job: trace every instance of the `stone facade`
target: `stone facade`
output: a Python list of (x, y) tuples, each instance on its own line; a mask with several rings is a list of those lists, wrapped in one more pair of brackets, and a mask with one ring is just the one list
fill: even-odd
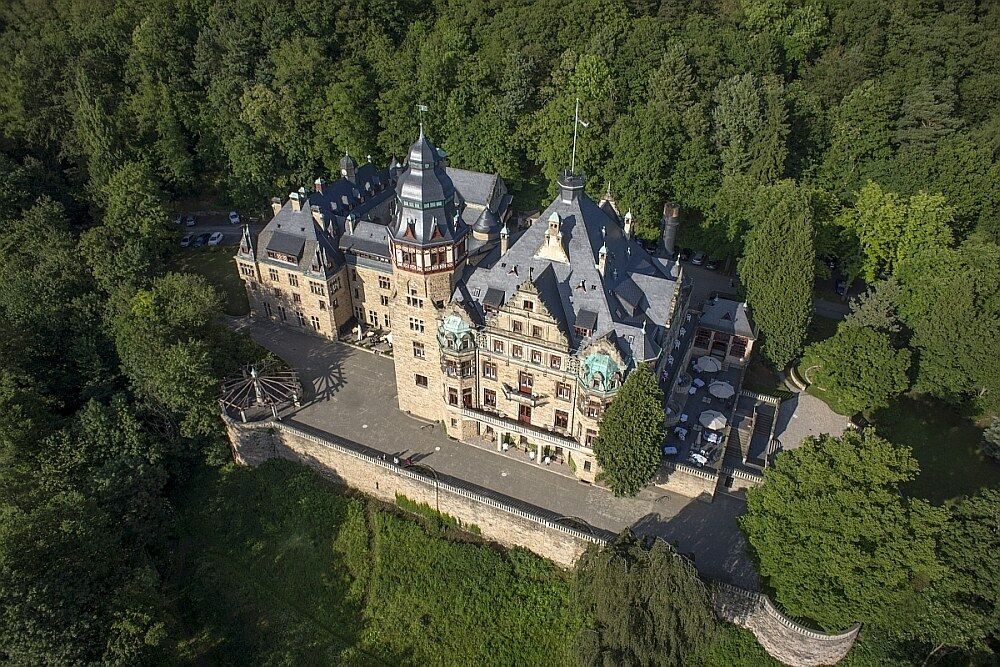
[(370, 163), (359, 169), (345, 156), (341, 180), (331, 184), (318, 179), (314, 190), (293, 192), (287, 201), (273, 200), (274, 218), (255, 240), (246, 232), (236, 259), (246, 285), (253, 314), (332, 338), (357, 324), (391, 334), (399, 408), (418, 418), (443, 423), (449, 436), (461, 440), (485, 440), (500, 448), (514, 446), (532, 451), (537, 462), (550, 459), (569, 465), (580, 479), (593, 482), (599, 472), (592, 448), (602, 416), (630, 371), (640, 363), (649, 364), (668, 390), (675, 379), (668, 366), (682, 367), (689, 355), (672, 352), (688, 308), (681, 265), (650, 257), (633, 238), (634, 221), (630, 212), (622, 218), (609, 193), (598, 205), (585, 194), (582, 177), (567, 173), (560, 178), (560, 194), (534, 226), (514, 236), (507, 224), (509, 197), (499, 177), (445, 167), (440, 152), (422, 135), (410, 149), (406, 165), (378, 173)]

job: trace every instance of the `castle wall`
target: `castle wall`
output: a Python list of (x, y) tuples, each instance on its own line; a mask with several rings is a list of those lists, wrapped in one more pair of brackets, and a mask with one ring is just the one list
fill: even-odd
[[(273, 458), (283, 458), (301, 463), (349, 487), (386, 502), (394, 503), (398, 493), (455, 517), (465, 524), (476, 524), (483, 536), (505, 546), (525, 548), (566, 568), (574, 567), (579, 557), (590, 544), (604, 544), (610, 535), (606, 533), (592, 535), (554, 521), (540, 513), (529, 512), (497, 499), (495, 493), (488, 497), (459, 481), (440, 481), (362, 451), (359, 447), (328, 434), (320, 437), (285, 424), (269, 422), (240, 424), (224, 416), (235, 459), (239, 464), (255, 466)], [(843, 633), (830, 635), (809, 629), (782, 614), (765, 595), (714, 581), (712, 585), (712, 605), (720, 618), (750, 630), (772, 657), (794, 667), (811, 667), (836, 664), (851, 650), (859, 630), (858, 624)]]
[(437, 484), (433, 478), (358, 451), (338, 442), (331, 434), (321, 438), (280, 423), (239, 424), (227, 418), (226, 424), (236, 461), (245, 465), (256, 466), (271, 458), (282, 458), (302, 463), (352, 488), (389, 503), (394, 503), (398, 492), (412, 500), (425, 503), (455, 517), (465, 524), (476, 524), (484, 537), (509, 547), (523, 547), (566, 568), (571, 568), (588, 545), (600, 540), (585, 533), (526, 512), (479, 494), (472, 490), (442, 482)]

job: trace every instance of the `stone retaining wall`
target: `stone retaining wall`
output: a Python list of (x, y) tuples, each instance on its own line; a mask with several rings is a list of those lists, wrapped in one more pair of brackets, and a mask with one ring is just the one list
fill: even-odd
[(719, 478), (718, 474), (714, 470), (710, 472), (680, 463), (667, 463), (663, 465), (667, 472), (665, 478), (656, 483), (656, 487), (686, 496), (711, 502), (715, 493)]
[(437, 482), (431, 474), (404, 468), (388, 460), (361, 452), (331, 435), (320, 437), (288, 425), (274, 422), (240, 424), (227, 419), (227, 428), (237, 462), (254, 467), (272, 458), (284, 458), (302, 463), (352, 488), (389, 503), (395, 503), (397, 492), (416, 502), (425, 503), (468, 524), (476, 524), (484, 537), (509, 547), (523, 547), (566, 568), (572, 568), (589, 543), (604, 543), (603, 536), (589, 534), (553, 520), (444, 481)]
[(845, 632), (833, 635), (824, 634), (808, 628), (788, 618), (777, 609), (766, 595), (752, 592), (722, 583), (716, 583), (713, 590), (713, 603), (719, 616), (728, 621), (750, 630), (765, 649), (772, 657), (794, 667), (812, 667), (835, 664), (844, 658), (853, 646), (860, 628), (857, 624)]
[[(517, 507), (514, 500), (504, 501), (462, 486), (460, 481), (440, 481), (365, 452), (363, 447), (329, 434), (319, 436), (280, 422), (238, 423), (224, 416), (236, 462), (253, 467), (273, 458), (284, 458), (302, 463), (339, 482), (386, 502), (395, 503), (397, 492), (416, 502), (423, 502), (468, 524), (476, 524), (481, 530), (482, 536), (509, 547), (524, 547), (566, 568), (572, 568), (589, 543), (603, 544), (612, 536), (604, 532), (589, 533), (557, 522), (557, 517), (545, 516), (545, 510)], [(860, 626), (837, 635), (827, 635), (807, 628), (784, 616), (766, 596), (716, 581), (713, 585), (712, 602), (718, 615), (723, 619), (750, 630), (772, 657), (794, 667), (810, 667), (835, 664), (844, 657), (854, 644)], [(683, 475), (693, 492), (703, 488), (714, 489), (715, 475), (680, 465), (671, 475)]]

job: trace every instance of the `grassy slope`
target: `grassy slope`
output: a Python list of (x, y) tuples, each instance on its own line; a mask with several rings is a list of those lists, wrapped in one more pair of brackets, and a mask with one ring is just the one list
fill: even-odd
[[(239, 468), (208, 474), (192, 483), (180, 501), (179, 540), (163, 573), (178, 610), (178, 661), (218, 664), (381, 664), (574, 665), (574, 639), (581, 622), (572, 602), (570, 579), (549, 562), (522, 550), (504, 551), (488, 545), (452, 541), (428, 532), (421, 524), (366, 504), (365, 499), (345, 496), (310, 470), (277, 460), (254, 470)], [(716, 639), (690, 662), (700, 666), (775, 665), (749, 633), (724, 624)]]
[(974, 493), (985, 487), (1000, 488), (1000, 465), (987, 460), (979, 450), (983, 431), (968, 419), (959, 415), (949, 406), (931, 398), (905, 394), (888, 408), (875, 413), (873, 420), (880, 435), (895, 443), (911, 447), (915, 458), (919, 461), (921, 471), (918, 477), (904, 487), (905, 492), (940, 503)]
[(236, 316), (249, 314), (249, 305), (243, 281), (239, 277), (235, 263), (233, 248), (223, 246), (205, 247), (182, 249), (177, 261), (177, 269), (183, 271), (202, 275), (219, 290), (223, 298), (223, 309), (226, 314)]
[[(961, 496), (972, 494), (985, 487), (1000, 487), (1000, 466), (987, 460), (979, 450), (983, 431), (967, 418), (961, 416), (950, 406), (933, 398), (909, 393), (894, 401), (889, 408), (879, 411), (871, 417), (879, 434), (894, 443), (910, 447), (921, 468), (919, 477), (903, 488), (908, 493), (940, 504)], [(836, 321), (815, 316), (808, 337), (808, 343), (821, 340), (835, 333)], [(836, 410), (838, 406), (818, 386), (810, 385), (807, 392), (823, 400)], [(805, 369), (799, 369), (800, 377)]]

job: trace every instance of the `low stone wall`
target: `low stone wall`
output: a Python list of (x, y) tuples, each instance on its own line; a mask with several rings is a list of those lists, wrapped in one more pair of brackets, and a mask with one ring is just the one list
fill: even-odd
[(227, 427), (236, 462), (254, 467), (272, 458), (284, 458), (302, 463), (352, 488), (389, 503), (395, 503), (397, 492), (416, 502), (423, 502), (458, 519), (464, 524), (475, 524), (480, 528), (482, 536), (509, 547), (524, 547), (566, 568), (571, 568), (590, 543), (604, 543), (603, 536), (589, 534), (540, 515), (445, 481), (436, 481), (430, 474), (404, 468), (380, 457), (359, 451), (352, 444), (328, 434), (321, 437), (279, 422), (242, 424), (227, 419)]
[(723, 478), (729, 477), (733, 480), (728, 489), (731, 492), (740, 492), (750, 488), (758, 486), (763, 483), (763, 476), (758, 474), (738, 469), (726, 468), (722, 468), (721, 473)]
[(766, 595), (755, 593), (726, 584), (716, 583), (713, 589), (713, 603), (720, 617), (735, 624), (750, 630), (769, 654), (776, 659), (793, 667), (812, 667), (835, 664), (844, 658), (853, 646), (860, 628), (857, 624), (845, 632), (831, 635), (812, 630), (788, 618), (777, 609)]
[[(284, 458), (302, 463), (339, 482), (386, 502), (395, 503), (397, 492), (416, 502), (423, 502), (468, 524), (476, 524), (484, 537), (509, 547), (524, 547), (566, 568), (572, 568), (589, 543), (604, 544), (611, 535), (606, 533), (588, 533), (560, 523), (540, 509), (515, 507), (516, 501), (493, 497), (464, 486), (459, 480), (443, 481), (394, 464), (373, 453), (367, 453), (364, 447), (329, 434), (317, 435), (287, 424), (276, 422), (242, 424), (224, 417), (236, 462), (253, 467), (273, 458)], [(826, 635), (801, 626), (778, 611), (766, 596), (716, 581), (713, 586), (712, 602), (719, 617), (750, 630), (772, 657), (794, 667), (809, 667), (834, 664), (843, 658), (854, 644), (859, 626), (839, 635)], [(717, 475), (679, 464), (672, 473), (674, 489), (684, 480), (694, 497), (714, 491)]]
[(686, 496), (711, 502), (715, 493), (719, 478), (718, 474), (714, 470), (710, 472), (680, 463), (669, 463), (664, 466), (667, 472), (664, 479), (655, 483), (658, 488)]

